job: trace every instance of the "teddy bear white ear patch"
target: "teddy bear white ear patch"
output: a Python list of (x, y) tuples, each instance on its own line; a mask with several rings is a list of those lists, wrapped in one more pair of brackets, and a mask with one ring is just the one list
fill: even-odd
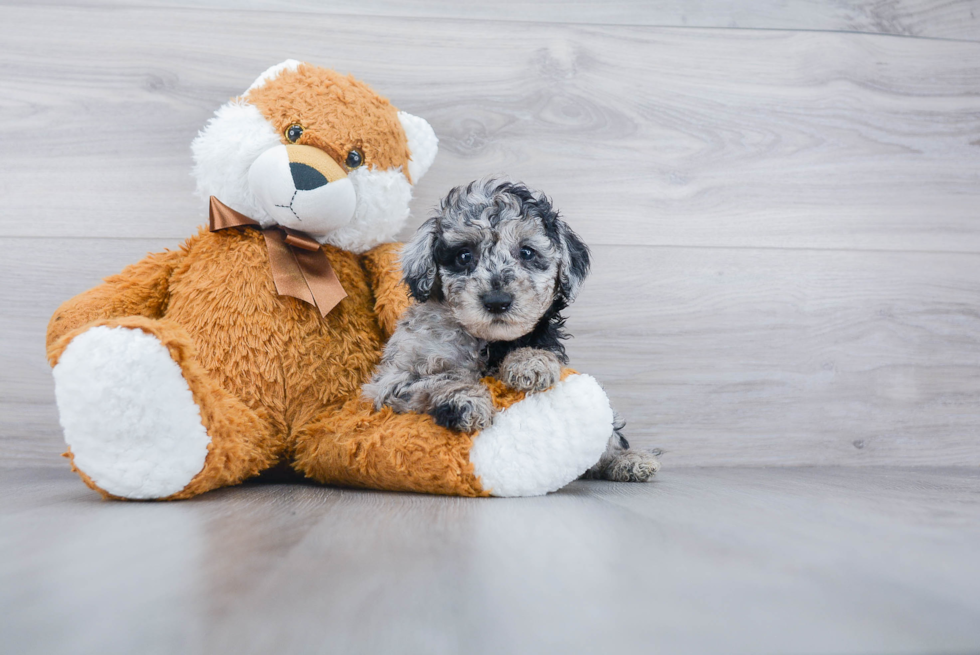
[(417, 184), (428, 170), (433, 162), (438, 150), (438, 139), (429, 123), (422, 118), (399, 110), (398, 116), (406, 135), (411, 155), (408, 166), (411, 179), (413, 184)]
[(258, 77), (246, 91), (246, 94), (252, 90), (262, 86), (269, 81), (275, 78), (284, 71), (295, 71), (302, 62), (293, 59), (289, 59), (269, 68)]

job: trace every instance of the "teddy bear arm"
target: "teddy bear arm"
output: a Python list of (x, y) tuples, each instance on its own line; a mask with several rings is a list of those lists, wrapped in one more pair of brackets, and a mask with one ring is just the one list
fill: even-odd
[(561, 381), (549, 390), (532, 394), (520, 393), (491, 378), (485, 380), (498, 412), (492, 426), (480, 432), (469, 434), (450, 431), (435, 424), (431, 416), (412, 413), (398, 414), (386, 407), (376, 412), (368, 401), (358, 398), (327, 410), (292, 434), (293, 468), (318, 482), (395, 491), (407, 491), (460, 496), (516, 496), (539, 495), (555, 490), (576, 479), (599, 460), (613, 431), (613, 413), (604, 391), (593, 378), (564, 369)]
[(60, 342), (64, 336), (93, 321), (134, 316), (161, 318), (165, 313), (169, 300), (169, 281), (172, 273), (184, 256), (183, 250), (151, 254), (139, 262), (129, 266), (120, 273), (106, 278), (103, 283), (64, 302), (54, 313), (47, 328), (46, 344), (49, 362), (54, 365), (66, 344)]
[(293, 467), (305, 476), (322, 483), (394, 491), (409, 491), (442, 495), (479, 496), (490, 495), (479, 482), (469, 458), (472, 436), (451, 431), (436, 425), (430, 416), (411, 413), (397, 415), (389, 407), (376, 412), (368, 401), (353, 398), (340, 406), (326, 411), (293, 434)]
[(362, 256), (362, 261), (375, 296), (375, 312), (386, 339), (394, 332), (397, 322), (404, 312), (412, 303), (408, 288), (404, 282), (399, 259), (402, 243), (387, 243), (376, 247)]

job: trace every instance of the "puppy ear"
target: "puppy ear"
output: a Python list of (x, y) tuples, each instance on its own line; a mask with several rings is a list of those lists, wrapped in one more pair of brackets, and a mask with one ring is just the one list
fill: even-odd
[(438, 217), (433, 217), (423, 223), (412, 238), (405, 246), (402, 251), (400, 260), (405, 281), (413, 298), (420, 303), (428, 300), (437, 282), (438, 268), (435, 259), (434, 252), (438, 236)]
[(557, 219), (556, 224), (559, 238), (560, 258), (558, 276), (559, 292), (566, 302), (572, 302), (578, 294), (582, 284), (589, 273), (591, 262), (589, 248), (563, 220)]

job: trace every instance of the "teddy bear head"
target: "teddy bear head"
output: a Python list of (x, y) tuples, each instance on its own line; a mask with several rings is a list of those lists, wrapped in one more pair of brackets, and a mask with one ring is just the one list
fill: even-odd
[(198, 193), (205, 198), (211, 196), (266, 227), (279, 225), (306, 233), (317, 240), (359, 253), (394, 238), (408, 217), (412, 186), (425, 174), (436, 154), (438, 141), (426, 120), (396, 109), (390, 102), (353, 77), (291, 59), (267, 70), (242, 95), (221, 106), (192, 144)]

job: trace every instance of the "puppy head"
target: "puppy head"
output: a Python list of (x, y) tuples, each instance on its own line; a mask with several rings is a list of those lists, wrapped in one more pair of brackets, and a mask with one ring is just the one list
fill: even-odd
[(265, 71), (242, 96), (221, 107), (192, 144), (199, 195), (213, 196), (265, 226), (280, 225), (306, 232), (321, 242), (360, 252), (393, 238), (408, 217), (412, 183), (417, 183), (434, 159), (438, 140), (425, 120), (398, 110), (362, 82), (326, 69), (290, 60)]
[(402, 264), (406, 282), (414, 298), (421, 303), (433, 298), (449, 306), (458, 322), (474, 336), (491, 341), (510, 341), (529, 333), (551, 307), (562, 308), (575, 298), (589, 270), (590, 260), (588, 248), (560, 217), (546, 196), (519, 183), (488, 179), (453, 189), (441, 203), (438, 213), (424, 223), (403, 251)]

